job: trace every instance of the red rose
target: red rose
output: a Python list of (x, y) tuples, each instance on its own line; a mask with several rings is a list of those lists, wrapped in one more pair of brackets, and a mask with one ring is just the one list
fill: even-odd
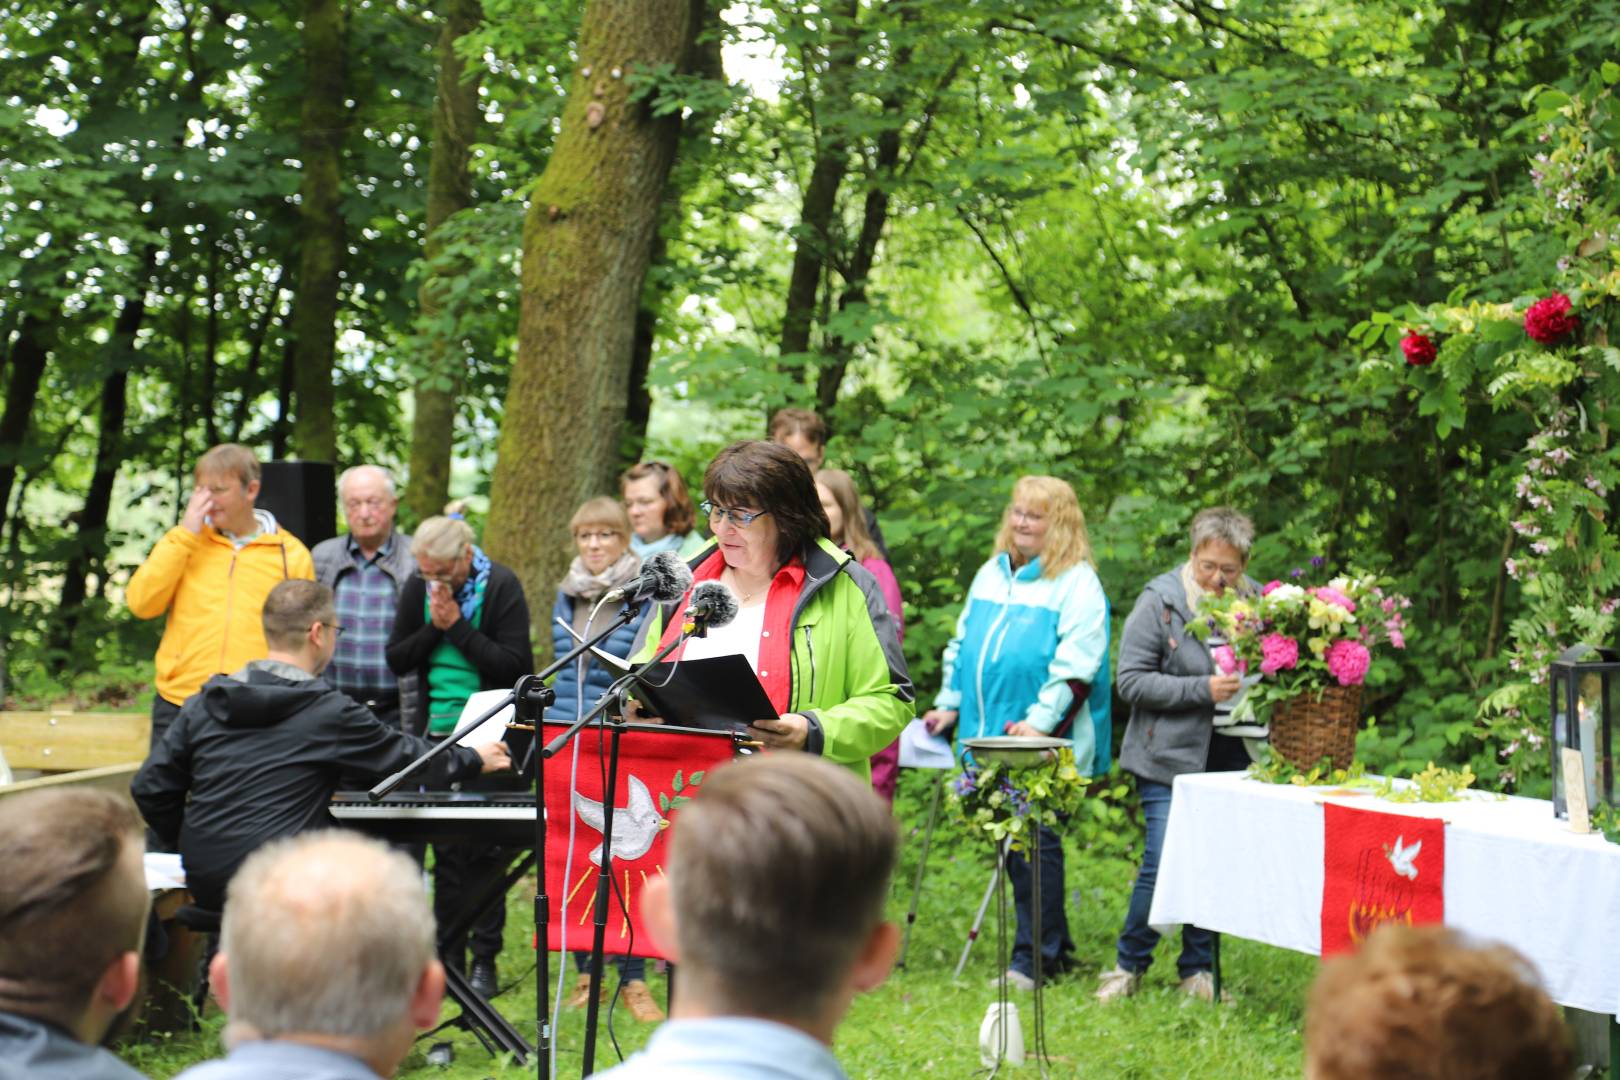
[(1533, 304), (1526, 313), (1524, 320), (1525, 331), (1532, 340), (1544, 345), (1554, 345), (1573, 333), (1578, 325), (1578, 317), (1570, 314), (1571, 302), (1566, 294), (1556, 293)]
[(1409, 330), (1399, 344), (1409, 366), (1426, 366), (1432, 364), (1437, 356), (1437, 349), (1433, 341), (1426, 335)]

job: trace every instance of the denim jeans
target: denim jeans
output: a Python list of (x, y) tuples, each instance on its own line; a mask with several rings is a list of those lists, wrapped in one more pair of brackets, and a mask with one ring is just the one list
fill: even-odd
[[(1062, 837), (1046, 826), (1038, 826), (1040, 869), (1040, 914), (1042, 943), (1041, 952), (1043, 977), (1050, 977), (1071, 965), (1075, 946), (1070, 936), (1064, 903), (1065, 867)], [(1028, 859), (1019, 853), (1008, 852), (1007, 871), (1012, 884), (1016, 917), (1016, 929), (1009, 967), (1019, 973), (1033, 977), (1033, 917), (1031, 905), (1032, 875)]]
[[(624, 981), (640, 980), (644, 981), (646, 977), (646, 961), (644, 957), (624, 955), (615, 957), (609, 945), (604, 952), (604, 984), (611, 988), (613, 983), (609, 981), (609, 971), (612, 964), (617, 963), (621, 970)], [(572, 954), (577, 971), (581, 974), (588, 973), (591, 953), (587, 951), (577, 951)]]
[[(1118, 967), (1137, 974), (1145, 972), (1152, 963), (1152, 953), (1161, 936), (1148, 923), (1172, 797), (1172, 786), (1139, 778), (1138, 787), (1146, 834), (1143, 859), (1134, 884), (1124, 926), (1117, 943)], [(1213, 938), (1211, 931), (1185, 924), (1182, 929), (1182, 947), (1177, 964), (1179, 975), (1183, 979), (1195, 973), (1210, 970), (1212, 965)], [(1213, 736), (1206, 771), (1234, 771), (1247, 767), (1249, 760), (1242, 739), (1217, 735)]]

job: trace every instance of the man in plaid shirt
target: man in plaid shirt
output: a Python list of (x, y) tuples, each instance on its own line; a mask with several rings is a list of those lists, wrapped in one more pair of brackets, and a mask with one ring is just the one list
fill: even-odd
[(399, 729), (404, 716), (407, 730), (414, 730), (421, 720), (416, 707), (416, 687), (397, 680), (385, 661), (385, 647), (394, 623), (399, 587), (417, 568), (410, 551), (410, 536), (394, 529), (397, 497), (392, 475), (380, 466), (366, 464), (347, 469), (340, 478), (338, 488), (349, 532), (319, 543), (312, 552), (317, 580), (330, 586), (335, 592), (338, 620), (344, 628), (332, 662), (324, 677), (330, 684), (371, 710), (384, 723)]

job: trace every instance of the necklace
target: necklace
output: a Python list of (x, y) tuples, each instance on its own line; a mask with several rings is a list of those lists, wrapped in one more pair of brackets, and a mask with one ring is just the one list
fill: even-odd
[(759, 594), (764, 585), (757, 585), (745, 592), (742, 589), (740, 576), (732, 570), (731, 574), (733, 589), (737, 592), (740, 605), (747, 605), (754, 596)]

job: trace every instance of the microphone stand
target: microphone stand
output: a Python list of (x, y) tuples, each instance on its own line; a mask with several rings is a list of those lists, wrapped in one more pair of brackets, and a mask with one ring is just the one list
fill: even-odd
[[(379, 801), (407, 779), (483, 723), (517, 700), (520, 692), (545, 695), (546, 699), (540, 702), (541, 710), (552, 703), (551, 690), (536, 684), (550, 677), (610, 636), (613, 632), (634, 620), (639, 611), (639, 605), (627, 603), (618, 616), (600, 632), (577, 646), (538, 674), (524, 676), (509, 693), (479, 716), (460, 725), (452, 733), (416, 759), (368, 790), (368, 799), (373, 802)], [(540, 735), (537, 727), (536, 738)]]
[[(613, 871), (612, 843), (617, 793), (617, 776), (621, 736), (625, 728), (621, 705), (619, 717), (607, 716), (601, 723), (610, 733), (609, 760), (603, 797), (602, 862), (596, 890), (592, 945), (589, 964), (590, 977), (581, 1078), (593, 1074), (603, 969), (608, 902)], [(553, 757), (591, 721), (604, 716), (615, 701), (621, 702), (632, 686), (643, 681), (651, 669), (691, 637), (704, 637), (710, 616), (707, 612), (687, 616), (691, 625), (643, 665), (617, 680), (598, 700), (591, 710), (545, 746), (541, 753), (544, 760)], [(542, 764), (536, 773), (544, 773)], [(542, 1002), (542, 1011), (549, 1006)]]

